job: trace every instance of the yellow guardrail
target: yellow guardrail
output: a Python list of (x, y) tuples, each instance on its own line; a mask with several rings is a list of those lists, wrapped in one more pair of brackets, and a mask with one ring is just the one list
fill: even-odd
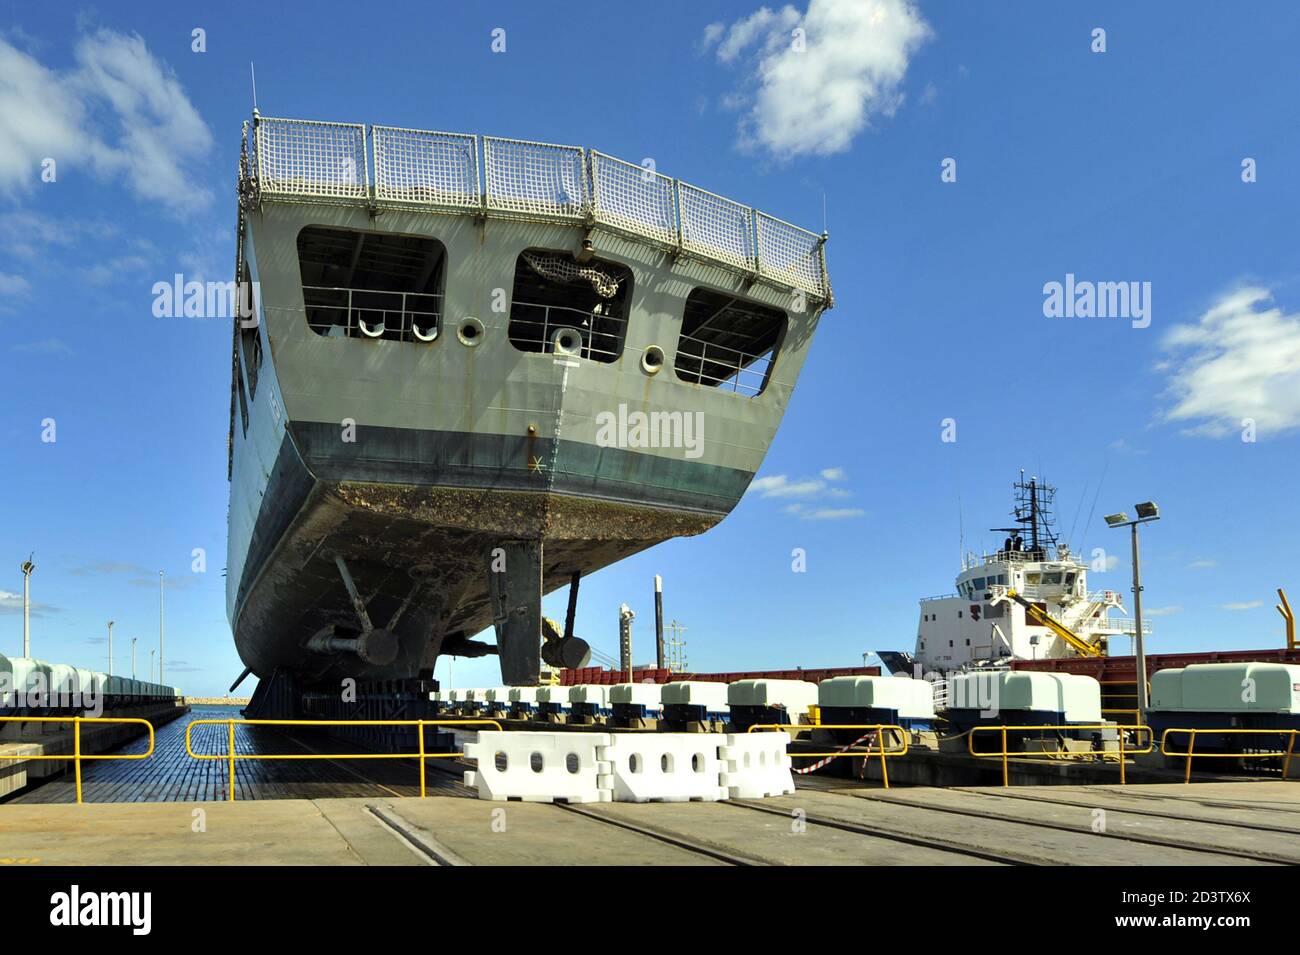
[[(426, 760), (430, 758), (459, 758), (463, 756), (461, 752), (439, 753), (425, 752), (424, 727), (449, 726), (490, 726), (501, 732), (503, 728), (498, 721), (487, 719), (419, 720), (290, 720), (268, 719), (197, 719), (186, 726), (185, 739), (186, 752), (192, 758), (199, 760), (224, 760), (228, 762), (229, 772), (228, 801), (235, 801), (235, 765), (237, 760), (386, 759), (419, 759), (420, 797), (426, 796)], [(419, 750), (414, 753), (394, 753), (374, 752), (355, 754), (321, 753), (259, 754), (239, 754), (235, 748), (235, 729), (237, 725), (260, 726), (294, 726), (311, 727), (334, 726), (409, 726), (418, 727)], [(191, 734), (193, 727), (201, 725), (223, 725), (228, 727), (226, 754), (202, 754), (193, 752)]]
[[(1186, 757), (1185, 783), (1190, 783), (1191, 771), (1196, 735), (1267, 735), (1289, 737), (1289, 742), (1285, 751), (1250, 753), (1206, 753), (1194, 754), (1202, 758), (1233, 758), (1238, 759), (1261, 758), (1283, 758), (1282, 779), (1288, 779), (1291, 759), (1294, 753), (1296, 738), (1300, 731), (1295, 729), (1235, 728), (1214, 729), (1207, 728), (1168, 728), (1162, 733), (1160, 751), (1164, 756)], [(1174, 733), (1189, 734), (1187, 752), (1170, 752), (1168, 746), (1168, 736)]]
[[(1009, 787), (1009, 757), (1022, 758), (1081, 759), (1107, 754), (1107, 751), (1090, 751), (1075, 753), (1064, 751), (1009, 751), (1007, 736), (1008, 731), (1036, 731), (1117, 730), (1119, 749), (1113, 754), (1119, 757), (1121, 784), (1126, 784), (1126, 756), (1150, 753), (1154, 748), (1154, 734), (1150, 727), (1140, 724), (1057, 724), (1059, 725), (983, 726), (972, 727), (968, 735), (968, 753), (977, 758), (998, 758), (1002, 759), (1003, 785)], [(1002, 751), (988, 752), (975, 752), (976, 733), (1001, 733)], [(1125, 744), (1125, 731), (1147, 734), (1146, 748), (1126, 749)]]
[[(73, 723), (73, 754), (37, 755), (16, 754), (9, 757), (16, 762), (28, 760), (45, 761), (72, 761), (74, 765), (76, 786), (76, 803), (83, 804), (83, 793), (81, 764), (83, 760), (141, 760), (149, 758), (153, 754), (155, 741), (153, 725), (148, 720), (137, 718), (74, 717), (0, 716), (0, 722), (30, 722)], [(115, 753), (85, 754), (81, 752), (81, 726), (86, 723), (101, 724), (141, 724), (147, 728), (149, 740), (148, 750), (139, 754), (119, 754)]]
[[(759, 724), (751, 725), (747, 730), (748, 734), (758, 730), (797, 732), (814, 729), (821, 730), (834, 730), (838, 729), (870, 731), (876, 731), (880, 749), (867, 752), (856, 751), (846, 748), (830, 753), (790, 753), (791, 758), (820, 758), (828, 760), (845, 756), (879, 757), (881, 767), (883, 788), (890, 788), (887, 765), (887, 759), (908, 754), (910, 746), (910, 739), (908, 733), (903, 727), (893, 724)], [(901, 748), (885, 750), (885, 731), (897, 732), (902, 742)]]

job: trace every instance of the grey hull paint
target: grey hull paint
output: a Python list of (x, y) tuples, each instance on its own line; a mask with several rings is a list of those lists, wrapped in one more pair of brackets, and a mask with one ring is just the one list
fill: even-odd
[[(266, 484), (239, 587), (235, 615), (236, 640), (245, 662), (261, 674), (282, 665), (318, 678), (407, 676), (414, 663), (431, 666), (444, 636), (471, 636), (490, 624), (484, 557), (500, 541), (517, 535), (544, 541), (544, 582), (547, 593), (565, 584), (574, 570), (586, 574), (670, 537), (700, 532), (725, 517), (753, 475), (696, 462), (644, 457), (625, 450), (497, 436), (364, 428), (351, 443), (342, 442), (337, 426), (299, 421), (290, 425)], [(355, 619), (332, 559), (337, 552), (347, 559), (376, 625), (382, 625), (415, 588), (414, 570), (424, 580), (396, 630), (409, 650), (391, 669), (374, 669), (349, 660), (322, 660), (301, 649), (307, 638), (325, 626), (355, 627)], [(585, 462), (592, 471), (568, 470), (543, 482), (540, 473), (518, 463), (536, 458)]]
[[(520, 352), (508, 341), (509, 314), (494, 307), (498, 291), (510, 289), (518, 255), (530, 247), (578, 252), (583, 232), (577, 227), (388, 211), (376, 218), (357, 208), (271, 201), (245, 218), (245, 257), (261, 292), (255, 333), (263, 359), (256, 389), (247, 377), (248, 343), (236, 341), (238, 391), (249, 394), (242, 427), (243, 399), (232, 401), (230, 530), (227, 566), (227, 607), (240, 656), (262, 678), (284, 665), (308, 682), (327, 684), (341, 676), (403, 676), (431, 667), (447, 635), (473, 635), (490, 625), (485, 568), (489, 551), (505, 540), (539, 540), (544, 545), (543, 590), (560, 588), (575, 569), (586, 574), (669, 538), (701, 533), (726, 515), (757, 471), (781, 420), (821, 312), (788, 311), (788, 329), (762, 395), (749, 398), (683, 382), (672, 372), (685, 297), (699, 286), (785, 309), (790, 303), (781, 293), (688, 258), (677, 259), (615, 235), (593, 234), (596, 253), (633, 271), (631, 310), (622, 356), (614, 364), (556, 360), (552, 355)], [(436, 237), (447, 247), (443, 335), (429, 345), (320, 337), (306, 326), (296, 241), (302, 227), (313, 225)], [(403, 656), (397, 672), (378, 674), (346, 658), (306, 653), (304, 640), (323, 625), (357, 625), (331, 555), (347, 559), (377, 627), (411, 596), (402, 624)], [(701, 460), (685, 460), (681, 449), (608, 450), (597, 439), (597, 414), (627, 410), (700, 413), (708, 427)], [(473, 348), (458, 340), (455, 329), (466, 316), (476, 316), (485, 330)], [(651, 345), (664, 348), (664, 372), (649, 376), (640, 364)], [(357, 443), (340, 448), (340, 424), (356, 421)]]

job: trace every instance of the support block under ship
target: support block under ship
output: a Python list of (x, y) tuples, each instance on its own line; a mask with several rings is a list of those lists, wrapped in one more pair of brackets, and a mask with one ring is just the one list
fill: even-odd
[[(437, 656), (498, 653), (505, 684), (536, 684), (542, 657), (553, 665), (580, 666), (588, 654), (569, 621), (562, 635), (540, 615), (543, 594), (666, 539), (705, 531), (731, 512), (758, 470), (785, 410), (822, 312), (833, 305), (821, 236), (714, 194), (592, 150), (517, 140), (383, 127), (262, 118), (256, 113), (243, 129), (236, 279), (252, 292), (234, 327), (229, 453), (230, 498), (227, 606), (239, 654), (264, 684), (279, 672), (306, 686), (430, 676)], [(495, 647), (471, 638), (494, 626)]]

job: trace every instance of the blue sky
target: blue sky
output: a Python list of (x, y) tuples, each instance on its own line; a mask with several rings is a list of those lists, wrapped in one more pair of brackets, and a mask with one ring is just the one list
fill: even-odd
[[(1003, 524), (1020, 467), (1060, 484), (1061, 526), (1079, 548), (1109, 547), (1118, 561), (1092, 585), (1127, 592), (1127, 538), (1103, 526), (1101, 515), (1153, 497), (1165, 516), (1144, 535), (1145, 606), (1156, 614), (1151, 651), (1279, 645), (1273, 587), (1299, 584), (1300, 512), (1292, 486), (1300, 431), (1300, 265), (1295, 242), (1300, 163), (1295, 62), (1300, 10), (1282, 1), (1236, 10), (1211, 3), (1069, 4), (813, 0), (766, 12), (746, 2), (605, 5), (589, 16), (552, 4), (378, 4), (268, 16), (264, 4), (8, 5), (0, 33), (0, 474), (0, 653), (20, 652), (19, 563), (36, 551), (34, 654), (103, 668), (105, 621), (116, 619), (117, 671), (125, 669), (130, 636), (140, 637), (142, 674), (157, 636), (157, 570), (168, 572), (168, 677), (191, 693), (221, 692), (240, 670), (224, 613), (229, 325), (217, 320), (153, 318), (151, 286), (174, 275), (227, 280), (233, 267), (234, 182), (240, 121), (249, 114), (248, 62), (256, 62), (260, 109), (272, 115), (475, 132), (593, 146), (820, 230), (825, 203), (837, 307), (826, 315), (760, 483), (723, 524), (702, 537), (668, 543), (586, 580), (578, 630), (602, 650), (615, 653), (618, 603), (634, 606), (639, 661), (652, 646), (652, 574), (664, 574), (667, 612), (685, 625), (695, 670), (856, 664), (868, 648), (912, 648), (919, 597), (951, 590), (963, 522), (968, 548), (993, 541), (982, 529)], [(1066, 278), (1151, 284), (1151, 320), (1045, 317), (1043, 286)], [(458, 662), (456, 685), (496, 683), (495, 660)], [(807, 572), (791, 572), (792, 549), (807, 551)], [(490, 50), (494, 28), (506, 30), (505, 53)], [(44, 158), (56, 159), (56, 181), (41, 181)], [(194, 549), (206, 550), (207, 572), (192, 572)], [(956, 160), (956, 182), (941, 181), (943, 160)], [(206, 52), (191, 51), (194, 28), (205, 29)], [(956, 420), (956, 442), (941, 441), (945, 418)], [(1243, 418), (1255, 421), (1256, 441), (1242, 441)], [(42, 441), (43, 420), (54, 419), (56, 441)], [(1244, 159), (1254, 159), (1255, 182), (1242, 182)], [(1095, 28), (1105, 29), (1105, 52), (1093, 52)]]

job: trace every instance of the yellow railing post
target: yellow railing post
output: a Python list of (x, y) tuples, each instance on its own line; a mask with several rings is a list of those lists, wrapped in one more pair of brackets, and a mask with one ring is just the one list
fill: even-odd
[(1006, 726), (1004, 725), (1001, 732), (1002, 752), (1003, 783), (1004, 787), (1009, 787), (1009, 760), (1007, 730)]
[[(51, 754), (14, 754), (13, 762), (35, 761), (74, 762), (76, 804), (84, 803), (83, 779), (81, 763), (85, 760), (141, 760), (150, 758), (153, 754), (155, 743), (153, 725), (146, 720), (133, 717), (25, 716), (0, 716), (0, 725), (11, 722), (24, 723), (41, 723), (72, 724), (73, 734), (73, 754), (60, 752)], [(145, 727), (149, 738), (149, 746), (145, 752), (133, 754), (109, 753), (82, 753), (80, 725), (87, 722), (98, 724), (137, 724)]]
[[(463, 758), (462, 752), (428, 753), (423, 734), (425, 726), (468, 726), (490, 728), (500, 732), (503, 728), (497, 720), (488, 719), (417, 720), (413, 719), (379, 720), (288, 720), (266, 719), (198, 719), (189, 721), (185, 729), (185, 746), (187, 755), (195, 760), (227, 761), (229, 780), (228, 801), (235, 801), (236, 759), (267, 760), (418, 759), (421, 771), (421, 795), (427, 795), (427, 758)], [(420, 734), (420, 744), (417, 752), (319, 753), (253, 753), (238, 755), (235, 744), (235, 729), (236, 725), (322, 727), (327, 726), (416, 726)], [(200, 725), (227, 726), (228, 753), (196, 753), (193, 748), (192, 730)]]
[(76, 787), (76, 804), (83, 804), (82, 774), (81, 769), (81, 740), (80, 733), (81, 717), (74, 717), (74, 767)]
[(1185, 775), (1185, 784), (1189, 784), (1192, 767), (1192, 757), (1196, 734), (1196, 729), (1191, 729), (1189, 735), (1189, 743)]
[(879, 744), (882, 775), (883, 788), (890, 789), (887, 766), (887, 761), (884, 742), (884, 729), (877, 731)]
[(228, 754), (229, 768), (228, 801), (235, 802), (235, 721), (232, 719), (228, 721)]
[(1125, 734), (1122, 729), (1118, 729), (1117, 734), (1119, 746), (1120, 775), (1121, 779), (1121, 785), (1126, 785), (1126, 762), (1125, 739)]
[(420, 797), (425, 799), (426, 793), (426, 762), (425, 753), (424, 720), (418, 721), (417, 729), (419, 737), (419, 757), (420, 779)]
[[(1150, 728), (1141, 724), (1105, 724), (1013, 725), (992, 725), (972, 727), (966, 734), (968, 754), (976, 758), (999, 758), (1002, 763), (1004, 788), (1009, 786), (1009, 757), (1013, 754), (1022, 759), (1037, 758), (1092, 758), (1119, 755), (1121, 784), (1126, 784), (1126, 760), (1128, 755), (1138, 755), (1154, 751), (1154, 735)], [(1081, 730), (1102, 730), (1115, 729), (1119, 734), (1119, 753), (1093, 750), (1074, 752), (1067, 749), (1056, 751), (1018, 751), (1012, 754), (1009, 748), (1009, 731)], [(1000, 751), (976, 752), (976, 738), (979, 733), (997, 733), (1003, 744)], [(1147, 734), (1147, 748), (1127, 749), (1123, 733), (1128, 730)]]
[(1295, 745), (1296, 736), (1299, 731), (1292, 729), (1286, 754), (1283, 765), (1282, 779), (1285, 781), (1289, 778), (1289, 768)]

